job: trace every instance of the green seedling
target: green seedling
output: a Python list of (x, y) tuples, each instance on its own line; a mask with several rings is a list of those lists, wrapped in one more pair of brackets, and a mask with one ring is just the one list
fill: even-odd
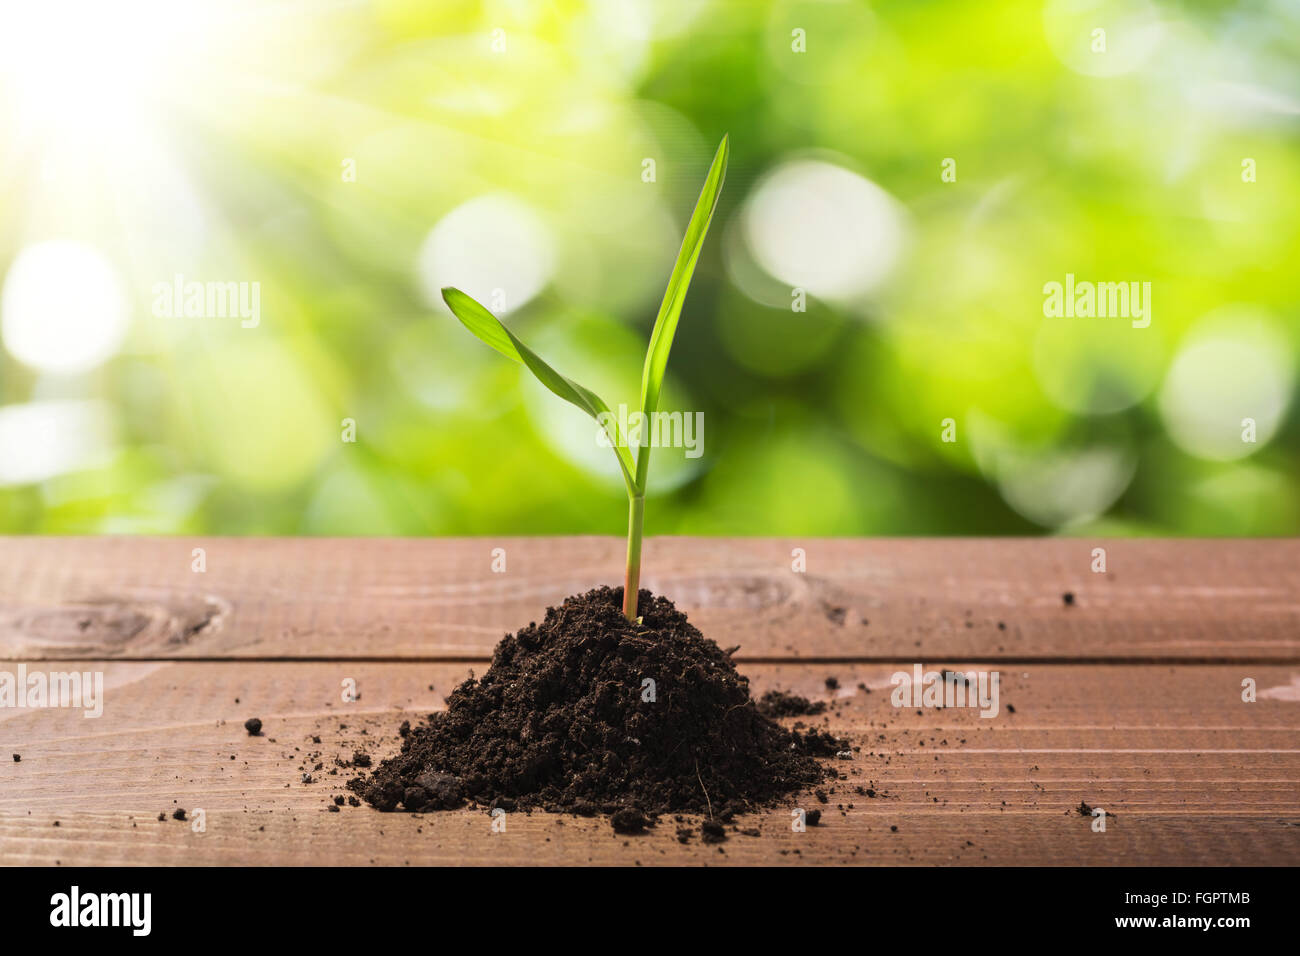
[[(592, 391), (561, 375), (529, 349), (484, 306), (456, 288), (443, 288), (442, 297), (453, 313), (478, 339), (508, 358), (525, 366), (542, 384), (559, 397), (583, 410), (601, 425), (616, 455), (625, 481), (629, 502), (628, 544), (623, 613), (629, 620), (636, 621), (643, 531), (644, 505), (649, 469), (650, 443), (639, 441), (635, 457), (628, 451), (618, 422), (606, 403)], [(651, 334), (641, 382), (642, 436), (658, 404), (671, 348), (688, 288), (724, 181), (729, 152), (728, 138), (723, 136), (688, 225)]]

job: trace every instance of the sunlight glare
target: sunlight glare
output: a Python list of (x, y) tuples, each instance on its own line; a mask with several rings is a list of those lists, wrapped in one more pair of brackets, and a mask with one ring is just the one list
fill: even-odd
[(21, 126), (75, 137), (128, 124), (163, 81), (180, 39), (198, 20), (203, 3), (170, 3), (165, 0), (120, 0), (116, 4), (90, 0), (42, 0), (38, 3), (0, 1), (0, 84), (15, 103)]

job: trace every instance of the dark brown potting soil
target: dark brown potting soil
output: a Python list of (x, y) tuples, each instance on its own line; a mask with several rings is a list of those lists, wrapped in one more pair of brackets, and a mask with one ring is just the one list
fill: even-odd
[[(816, 760), (848, 745), (824, 731), (788, 731), (759, 711), (729, 654), (694, 628), (670, 600), (639, 591), (640, 623), (630, 623), (622, 614), (622, 589), (602, 587), (548, 609), (544, 619), (502, 639), (485, 674), (465, 681), (449, 695), (446, 708), (404, 734), (401, 752), (347, 785), (379, 810), (428, 811), (461, 807), (467, 800), (485, 806), (593, 814), (633, 808), (644, 813), (741, 811), (768, 805), (835, 775)], [(631, 831), (639, 821), (625, 813), (618, 822)]]
[(826, 711), (828, 705), (823, 701), (811, 701), (807, 698), (784, 690), (775, 689), (765, 692), (757, 702), (758, 711), (769, 718), (818, 715)]

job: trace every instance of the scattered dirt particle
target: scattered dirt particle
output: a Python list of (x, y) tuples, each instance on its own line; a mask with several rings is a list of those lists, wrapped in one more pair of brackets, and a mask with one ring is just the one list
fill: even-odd
[(847, 741), (837, 737), (826, 731), (812, 729), (805, 732), (794, 731), (791, 735), (794, 739), (794, 745), (797, 750), (815, 757), (828, 757), (835, 756), (843, 749), (848, 747)]
[(650, 821), (640, 810), (633, 807), (625, 807), (612, 814), (609, 820), (615, 833), (624, 834), (635, 834), (642, 833), (650, 825)]
[[(1094, 816), (1095, 808), (1089, 805), (1084, 801), (1081, 800), (1080, 804), (1075, 810), (1080, 816), (1090, 818)], [(1106, 818), (1113, 820), (1117, 819), (1116, 815), (1112, 812), (1103, 810), (1102, 813)]]
[(822, 701), (811, 701), (805, 697), (781, 690), (768, 690), (757, 702), (757, 709), (763, 716), (773, 719), (786, 717), (818, 715), (826, 711), (828, 705)]

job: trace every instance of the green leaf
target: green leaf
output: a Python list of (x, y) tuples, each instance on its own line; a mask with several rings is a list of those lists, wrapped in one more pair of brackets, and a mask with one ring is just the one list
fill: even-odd
[(505, 328), (493, 314), (469, 295), (456, 288), (448, 287), (441, 290), (442, 297), (452, 312), (467, 329), (483, 342), (511, 360), (522, 364), (523, 360), (513, 343)]
[(623, 441), (617, 420), (605, 402), (592, 391), (561, 375), (527, 347), (488, 310), (473, 298), (457, 289), (448, 287), (442, 290), (443, 299), (460, 322), (479, 339), (506, 357), (527, 367), (538, 380), (557, 396), (581, 409), (602, 425), (613, 446), (626, 482), (632, 487), (634, 466), (631, 455)]
[[(723, 185), (729, 153), (728, 137), (724, 134), (688, 225), (651, 336), (643, 372), (642, 393), (643, 428), (648, 426), (652, 414), (656, 411), (675, 333), (690, 282)], [(650, 445), (641, 445), (638, 450), (636, 466), (636, 488), (644, 494), (648, 470)]]

